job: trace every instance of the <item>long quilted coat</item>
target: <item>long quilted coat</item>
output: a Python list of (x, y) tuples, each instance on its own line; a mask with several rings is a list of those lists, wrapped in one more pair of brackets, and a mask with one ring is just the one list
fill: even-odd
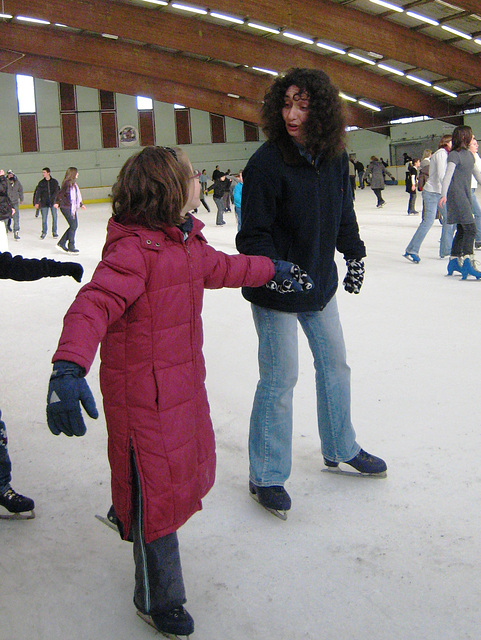
[(179, 227), (167, 227), (161, 231), (153, 231), (140, 227), (125, 227), (110, 219), (103, 255), (90, 283), (82, 288), (64, 318), (64, 327), (54, 359), (72, 361), (89, 370), (99, 344), (101, 360), (100, 381), (109, 438), (108, 450), (112, 474), (112, 494), (114, 507), (121, 522), (124, 537), (128, 537), (132, 516), (132, 452), (138, 471), (141, 485), (145, 541), (149, 542), (176, 530), (195, 512), (201, 508), (201, 500), (213, 485), (215, 474), (215, 444), (205, 386), (205, 367), (202, 352), (203, 337), (201, 315), (204, 288), (261, 286), (274, 276), (273, 262), (266, 257), (230, 256), (210, 248), (201, 232), (202, 223), (193, 217), (193, 228), (186, 241)]

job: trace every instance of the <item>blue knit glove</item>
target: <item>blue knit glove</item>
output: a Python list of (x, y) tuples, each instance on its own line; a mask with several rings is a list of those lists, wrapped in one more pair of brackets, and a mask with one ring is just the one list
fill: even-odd
[(347, 273), (344, 279), (343, 284), (346, 291), (350, 293), (359, 294), (363, 282), (365, 270), (363, 260), (349, 259), (346, 261), (347, 269)]
[(266, 284), (266, 287), (279, 293), (289, 293), (308, 292), (314, 287), (314, 283), (307, 273), (298, 266), (290, 262), (279, 260), (273, 260), (275, 268), (275, 273), (273, 279)]
[(98, 418), (98, 412), (93, 395), (84, 377), (84, 369), (75, 363), (67, 361), (56, 361), (54, 365), (49, 384), (47, 399), (47, 423), (49, 428), (54, 435), (64, 434), (68, 436), (83, 436), (86, 432), (86, 428), (80, 408), (80, 402), (89, 416), (94, 419)]

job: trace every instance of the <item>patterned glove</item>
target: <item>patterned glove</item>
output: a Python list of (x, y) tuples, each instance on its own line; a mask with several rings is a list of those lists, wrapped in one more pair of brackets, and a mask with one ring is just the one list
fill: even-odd
[(289, 293), (308, 292), (314, 287), (314, 283), (307, 273), (298, 266), (290, 262), (279, 260), (273, 260), (275, 267), (275, 273), (273, 279), (264, 285), (268, 288), (279, 293)]
[(350, 293), (359, 294), (363, 282), (365, 270), (363, 260), (349, 259), (346, 261), (347, 269), (347, 273), (344, 279), (343, 284), (346, 291)]
[(49, 428), (54, 435), (64, 434), (68, 436), (83, 436), (86, 432), (86, 427), (80, 409), (80, 401), (89, 416), (94, 419), (98, 418), (98, 411), (91, 391), (84, 377), (84, 370), (78, 364), (67, 361), (56, 361), (54, 365), (54, 369), (50, 379), (47, 400), (47, 423)]

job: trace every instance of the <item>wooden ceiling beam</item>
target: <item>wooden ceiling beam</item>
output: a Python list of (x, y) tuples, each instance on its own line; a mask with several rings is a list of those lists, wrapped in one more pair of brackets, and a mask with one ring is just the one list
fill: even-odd
[(120, 71), (116, 69), (60, 60), (39, 56), (26, 55), (19, 60), (13, 51), (0, 50), (0, 59), (3, 72), (14, 74), (27, 74), (41, 79), (50, 80), (110, 91), (128, 95), (147, 95), (158, 101), (172, 104), (179, 103), (189, 107), (259, 124), (259, 105), (242, 99), (229, 98), (227, 95), (179, 83), (141, 75), (131, 72)]
[[(277, 0), (237, 0), (231, 3), (232, 12), (236, 15), (247, 16), (311, 36), (336, 41), (351, 47), (356, 47), (368, 52), (372, 51), (416, 68), (421, 63), (423, 68), (437, 74), (462, 81), (477, 87), (481, 86), (481, 58), (429, 37), (418, 31), (408, 29), (391, 21), (327, 0), (292, 0), (288, 2), (277, 2)], [(209, 0), (209, 8), (227, 12), (226, 2), (220, 0)], [(472, 3), (477, 4), (479, 9), (479, 1)]]
[(121, 37), (180, 50), (188, 50), (195, 54), (251, 66), (263, 66), (280, 71), (291, 65), (320, 68), (326, 71), (338, 87), (347, 93), (353, 93), (382, 104), (387, 102), (403, 109), (437, 118), (450, 115), (450, 104), (446, 101), (437, 99), (423, 92), (352, 65), (343, 63), (326, 56), (313, 53), (264, 38), (231, 30), (208, 23), (162, 11), (153, 10), (113, 1), (107, 3), (96, 0), (69, 3), (64, 0), (49, 0), (48, 4), (40, 0), (10, 0), (9, 12), (21, 11), (33, 16), (64, 23), (76, 28), (112, 33)]

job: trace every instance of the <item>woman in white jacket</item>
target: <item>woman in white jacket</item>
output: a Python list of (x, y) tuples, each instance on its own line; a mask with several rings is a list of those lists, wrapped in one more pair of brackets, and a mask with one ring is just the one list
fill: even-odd
[[(428, 232), (431, 228), (436, 218), (439, 200), (441, 196), (442, 181), (446, 172), (448, 155), (452, 145), (452, 135), (443, 135), (439, 142), (438, 149), (431, 157), (430, 161), (429, 176), (423, 188), (422, 194), (423, 202), (423, 219), (407, 247), (405, 251), (404, 257), (414, 263), (420, 263), (419, 253), (421, 245)], [(440, 257), (443, 258), (450, 255), (454, 230), (454, 225), (447, 225), (445, 206), (440, 211), (443, 221), (443, 227), (440, 246)]]

